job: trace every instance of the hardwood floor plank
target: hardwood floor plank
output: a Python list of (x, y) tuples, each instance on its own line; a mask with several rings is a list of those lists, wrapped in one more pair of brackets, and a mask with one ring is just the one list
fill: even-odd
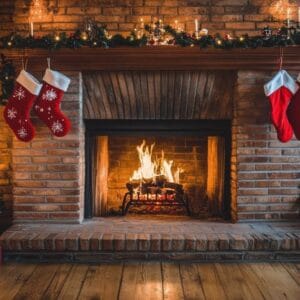
[(123, 277), (120, 290), (120, 294), (119, 299), (125, 300), (138, 299), (156, 300), (163, 299), (162, 279), (161, 268), (160, 263), (150, 263), (145, 262), (141, 263), (131, 263), (125, 264), (124, 268)]
[(179, 266), (182, 283), (184, 295), (185, 300), (186, 299), (197, 299), (202, 300), (200, 299), (205, 299), (198, 270), (197, 265), (193, 264), (180, 264)]
[(149, 300), (203, 299), (216, 300), (253, 299), (257, 300), (262, 299), (270, 300), (283, 299), (299, 299), (300, 291), (300, 264), (282, 263), (231, 264), (227, 263), (207, 264), (183, 264), (151, 262), (140, 262), (140, 263), (114, 264), (102, 264), (97, 266), (89, 265), (53, 264), (7, 264), (0, 266), (0, 300), (21, 299), (61, 299), (65, 300), (81, 299), (138, 300), (142, 299)]
[(184, 299), (184, 297), (181, 279), (180, 275), (179, 266), (178, 264), (170, 263), (162, 263), (163, 288), (164, 300), (171, 300)]
[(260, 279), (250, 266), (250, 264), (240, 264), (242, 265), (238, 265), (249, 287), (258, 294), (265, 299), (269, 299), (270, 300), (274, 299), (274, 295), (269, 290), (273, 288), (272, 287), (265, 285)]
[(290, 263), (281, 263), (288, 272), (294, 279), (300, 287), (300, 264)]
[(198, 264), (197, 267), (201, 282), (204, 294), (206, 299), (215, 300), (223, 299), (222, 300), (228, 299), (226, 296), (223, 288), (217, 273), (216, 269), (213, 264)]
[(88, 265), (84, 265), (78, 264), (80, 265), (73, 265), (73, 266), (62, 288), (58, 297), (56, 298), (59, 300), (70, 300), (77, 299), (85, 279), (87, 271), (89, 266)]
[(58, 297), (67, 279), (72, 268), (72, 264), (61, 264), (63, 265), (59, 265), (59, 267), (56, 272), (48, 288), (45, 292), (43, 296), (43, 299), (51, 299), (56, 300)]
[(43, 294), (47, 289), (51, 282), (59, 266), (60, 265), (50, 264), (39, 264), (30, 277), (19, 290), (14, 299), (31, 299), (29, 300), (41, 299)]
[(252, 287), (249, 287), (247, 283), (247, 278), (245, 278), (239, 269), (238, 264), (231, 263), (223, 264), (217, 263), (213, 265), (215, 266), (222, 285), (224, 289), (226, 295), (228, 299), (232, 300), (237, 299), (247, 299), (251, 300), (256, 299), (254, 300), (264, 299), (260, 293), (257, 289), (252, 290)]
[(82, 288), (79, 295), (78, 299), (97, 299), (106, 300), (104, 299), (112, 300), (117, 299), (119, 291), (122, 274), (123, 264), (103, 264), (101, 265), (93, 266), (89, 266)]
[(13, 299), (20, 289), (27, 281), (37, 267), (35, 264), (9, 264), (0, 266), (0, 299), (3, 300)]
[(16, 269), (17, 268), (17, 264), (2, 264), (4, 265), (0, 265), (0, 288), (6, 283), (9, 278), (9, 277)]
[(282, 267), (280, 263), (271, 263), (273, 264), (265, 263), (258, 264), (252, 264), (251, 267), (260, 279), (262, 283), (271, 288), (269, 290), (272, 295), (273, 299), (299, 299), (300, 291), (299, 285), (295, 281), (286, 270)]
[(154, 262), (148, 263), (146, 262), (142, 264), (143, 270), (143, 278), (142, 284), (143, 286), (141, 290), (145, 291), (144, 292), (144, 297), (146, 294), (146, 299), (152, 300), (156, 300), (163, 299), (162, 275), (161, 270), (161, 263)]

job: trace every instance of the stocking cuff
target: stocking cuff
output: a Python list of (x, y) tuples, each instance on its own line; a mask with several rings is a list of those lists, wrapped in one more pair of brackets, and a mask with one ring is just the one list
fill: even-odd
[(31, 94), (35, 95), (39, 95), (41, 88), (42, 88), (42, 84), (40, 84), (38, 80), (30, 74), (24, 70), (22, 70), (16, 80), (16, 81), (29, 91)]
[(55, 71), (52, 70), (48, 68), (45, 73), (43, 80), (49, 84), (65, 92), (68, 88), (71, 80), (66, 76), (59, 72)]
[(275, 92), (275, 91), (284, 86), (288, 89), (289, 89), (292, 94), (295, 94), (299, 88), (298, 84), (296, 82), (285, 70), (281, 70), (264, 86), (265, 96), (269, 96)]

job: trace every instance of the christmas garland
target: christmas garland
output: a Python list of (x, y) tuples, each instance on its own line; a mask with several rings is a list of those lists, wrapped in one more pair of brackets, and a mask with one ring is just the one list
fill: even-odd
[[(120, 34), (116, 34), (113, 36), (109, 36), (105, 26), (101, 25), (93, 24), (89, 30), (76, 30), (73, 34), (67, 35), (65, 32), (61, 33), (48, 34), (41, 37), (37, 36), (29, 36), (25, 37), (18, 34), (12, 33), (6, 36), (0, 38), (0, 49), (22, 49), (26, 48), (55, 49), (67, 48), (74, 49), (79, 48), (84, 46), (94, 48), (112, 48), (121, 46), (138, 47), (157, 44), (164, 44), (179, 45), (183, 47), (192, 46), (198, 46), (202, 48), (212, 47), (222, 49), (244, 48), (273, 47), (293, 45), (300, 45), (300, 30), (292, 29), (282, 28), (274, 34), (269, 27), (264, 29), (261, 36), (250, 37), (249, 35), (245, 35), (237, 37), (232, 37), (229, 35), (222, 37), (219, 35), (212, 36), (207, 34), (201, 35), (197, 37), (186, 32), (177, 30), (169, 25), (162, 25), (158, 22), (151, 26), (146, 24), (139, 34), (135, 29), (129, 36), (125, 37)], [(163, 38), (168, 35), (168, 39)]]
[(11, 60), (6, 59), (4, 55), (1, 55), (0, 72), (0, 104), (4, 104), (11, 94), (13, 90), (15, 75), (16, 77), (15, 69)]

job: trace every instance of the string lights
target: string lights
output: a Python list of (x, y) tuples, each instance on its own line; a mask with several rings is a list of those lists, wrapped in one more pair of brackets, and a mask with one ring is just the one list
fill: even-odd
[(247, 34), (235, 37), (228, 34), (223, 37), (217, 34), (216, 36), (209, 35), (207, 29), (199, 29), (197, 33), (191, 34), (184, 31), (175, 23), (175, 28), (169, 25), (165, 25), (159, 20), (152, 24), (147, 24), (142, 28), (142, 22), (129, 36), (125, 37), (120, 34), (116, 34), (113, 36), (109, 35), (105, 25), (100, 25), (90, 22), (89, 26), (78, 30), (71, 34), (56, 31), (51, 34), (47, 34), (43, 36), (33, 36), (35, 35), (23, 36), (16, 33), (12, 33), (6, 36), (0, 38), (0, 48), (39, 48), (50, 49), (69, 48), (73, 49), (85, 46), (90, 47), (103, 47), (105, 48), (123, 46), (135, 47), (163, 45), (177, 45), (185, 47), (190, 46), (198, 46), (201, 48), (211, 47), (220, 48), (246, 48), (269, 47), (296, 45), (300, 45), (300, 30), (291, 28), (283, 27), (278, 30), (273, 31), (268, 27), (264, 28), (261, 35), (252, 37)]

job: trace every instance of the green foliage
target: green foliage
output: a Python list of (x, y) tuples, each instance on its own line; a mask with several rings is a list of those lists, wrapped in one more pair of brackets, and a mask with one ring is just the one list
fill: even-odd
[(15, 69), (13, 65), (12, 61), (5, 58), (4, 55), (1, 55), (0, 74), (0, 98), (1, 104), (4, 104), (11, 94), (13, 90), (14, 84), (14, 79), (16, 75), (15, 73)]

